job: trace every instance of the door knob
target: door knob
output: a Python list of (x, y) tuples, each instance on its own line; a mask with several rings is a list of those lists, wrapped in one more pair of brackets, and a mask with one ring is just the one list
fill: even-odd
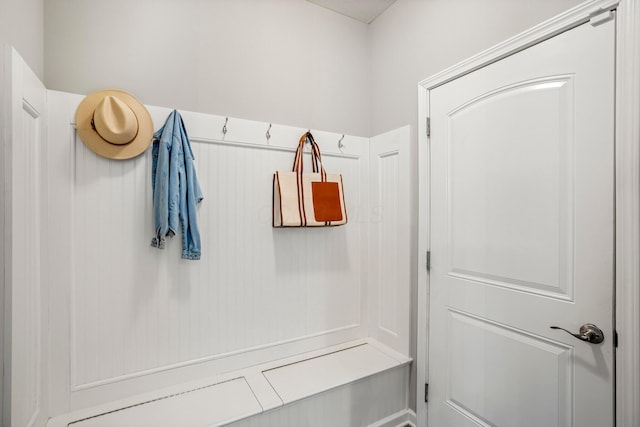
[(604, 334), (602, 330), (593, 324), (585, 324), (580, 327), (579, 333), (573, 333), (563, 328), (556, 326), (550, 326), (551, 329), (557, 329), (562, 330), (579, 339), (583, 341), (588, 342), (594, 344), (598, 344), (604, 342)]

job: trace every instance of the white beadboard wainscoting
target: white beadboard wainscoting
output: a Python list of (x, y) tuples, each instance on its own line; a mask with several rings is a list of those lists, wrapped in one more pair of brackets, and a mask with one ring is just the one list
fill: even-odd
[(46, 144), (47, 108), (45, 87), (11, 47), (0, 45), (0, 99), (0, 144), (2, 153), (0, 157), (0, 261), (0, 301), (1, 305), (0, 326), (3, 335), (0, 341), (0, 361), (2, 365), (2, 403), (0, 411), (0, 424), (4, 426), (24, 426), (43, 425), (47, 417), (48, 375), (48, 331), (47, 327), (49, 287), (44, 285), (43, 269), (47, 264), (46, 254), (40, 250), (43, 246), (44, 220), (47, 216), (46, 195), (46, 167), (47, 149)]
[[(208, 402), (216, 408), (215, 396), (245, 396), (238, 418), (213, 411), (211, 426), (242, 419), (238, 425), (323, 425), (299, 422), (336, 409), (333, 425), (368, 425), (385, 419), (406, 418), (410, 332), (409, 270), (409, 127), (370, 139), (310, 129), (320, 146), (326, 171), (342, 174), (349, 222), (344, 227), (277, 229), (271, 227), (272, 177), (275, 170), (290, 170), (299, 137), (308, 129), (181, 111), (195, 156), (195, 166), (205, 198), (198, 208), (198, 220), (202, 241), (202, 260), (182, 260), (180, 235), (168, 240), (165, 251), (149, 246), (154, 233), (152, 218), (151, 150), (130, 161), (107, 160), (94, 154), (75, 136), (74, 113), (83, 96), (47, 90), (47, 121), (42, 168), (41, 250), (43, 256), (39, 270), (42, 310), (48, 310), (46, 324), (40, 335), (46, 344), (41, 371), (49, 386), (30, 390), (42, 396), (42, 412), (53, 419), (49, 425), (68, 425), (71, 414), (97, 415), (157, 398), (164, 412), (181, 402), (187, 407)], [(162, 126), (171, 109), (148, 106), (156, 130)], [(317, 359), (296, 366), (300, 369), (292, 378), (289, 357), (300, 363), (312, 351)], [(390, 358), (391, 364), (377, 364), (375, 356)], [(245, 370), (270, 364), (267, 372)], [(261, 389), (275, 399), (255, 397)], [(111, 425), (106, 417), (94, 425)], [(368, 351), (361, 364), (358, 351)], [(205, 388), (193, 392), (194, 381)], [(307, 379), (292, 386), (291, 378)], [(339, 396), (351, 394), (353, 403)], [(220, 401), (217, 406), (234, 412)], [(333, 346), (343, 346), (334, 356)]]

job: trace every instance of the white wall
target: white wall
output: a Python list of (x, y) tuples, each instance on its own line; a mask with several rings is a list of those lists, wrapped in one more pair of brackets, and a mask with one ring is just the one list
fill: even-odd
[(42, 79), (44, 74), (44, 0), (0, 0), (0, 44), (5, 43), (16, 48), (16, 49), (39, 78)]
[(368, 26), (302, 0), (135, 0), (88, 1), (84, 0), (47, 0), (45, 8), (45, 32), (46, 84), (49, 89), (85, 94), (106, 87), (118, 87), (131, 91), (144, 103), (215, 114), (364, 136), (369, 134), (368, 60), (366, 46)]
[[(411, 125), (413, 131), (411, 153), (412, 163), (413, 225), (417, 224), (417, 139), (418, 113), (417, 86), (418, 82), (436, 73), (546, 20), (580, 3), (581, 0), (398, 0), (369, 26), (371, 121), (371, 134), (375, 135), (407, 124)], [(417, 299), (417, 255), (417, 236), (412, 242), (412, 302), (412, 325), (416, 327)], [(410, 407), (416, 409), (415, 363), (411, 378)], [(411, 357), (417, 360), (415, 339), (411, 351)], [(411, 336), (416, 336), (415, 329)]]

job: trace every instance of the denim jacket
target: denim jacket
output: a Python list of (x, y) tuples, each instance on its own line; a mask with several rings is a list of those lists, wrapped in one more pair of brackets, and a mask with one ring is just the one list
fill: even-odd
[(170, 237), (176, 234), (179, 224), (182, 232), (182, 259), (200, 260), (201, 252), (201, 245), (196, 213), (196, 206), (203, 198), (194, 167), (194, 158), (187, 133), (182, 118), (178, 112), (173, 110), (167, 119), (164, 126), (154, 134), (152, 154), (153, 155), (152, 166), (153, 212), (156, 235), (152, 240), (151, 245), (161, 249), (165, 248), (165, 235)]

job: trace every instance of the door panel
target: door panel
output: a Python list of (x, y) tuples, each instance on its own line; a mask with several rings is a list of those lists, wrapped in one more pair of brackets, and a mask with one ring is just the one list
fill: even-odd
[[(604, 426), (613, 425), (613, 336), (614, 207), (614, 21), (594, 27), (588, 23), (438, 87), (430, 92), (431, 130), (430, 148), (431, 158), (431, 244), (428, 419), (430, 427), (499, 426), (505, 427)], [(555, 325), (577, 332), (584, 323), (594, 323), (606, 333), (602, 345), (583, 342), (562, 331), (549, 329)]]
[[(486, 421), (487, 425), (533, 427), (566, 425), (558, 422), (549, 423), (549, 419), (571, 421), (570, 406), (564, 403), (573, 398), (571, 362), (573, 352), (570, 346), (514, 328), (449, 308), (447, 315), (447, 328), (451, 341), (449, 352), (450, 367), (449, 378), (449, 406), (481, 425)], [(526, 370), (527, 366), (536, 368), (536, 376), (530, 376)], [(482, 357), (468, 357), (478, 354)]]
[[(568, 298), (572, 283), (571, 270), (566, 268), (572, 247), (571, 207), (572, 162), (572, 79), (558, 76), (547, 79), (527, 81), (481, 96), (449, 114), (446, 120), (449, 133), (449, 205), (450, 273), (476, 281), (534, 293), (555, 294)], [(570, 117), (570, 120), (557, 120), (561, 116)], [(527, 138), (528, 134), (535, 134), (537, 138)]]

